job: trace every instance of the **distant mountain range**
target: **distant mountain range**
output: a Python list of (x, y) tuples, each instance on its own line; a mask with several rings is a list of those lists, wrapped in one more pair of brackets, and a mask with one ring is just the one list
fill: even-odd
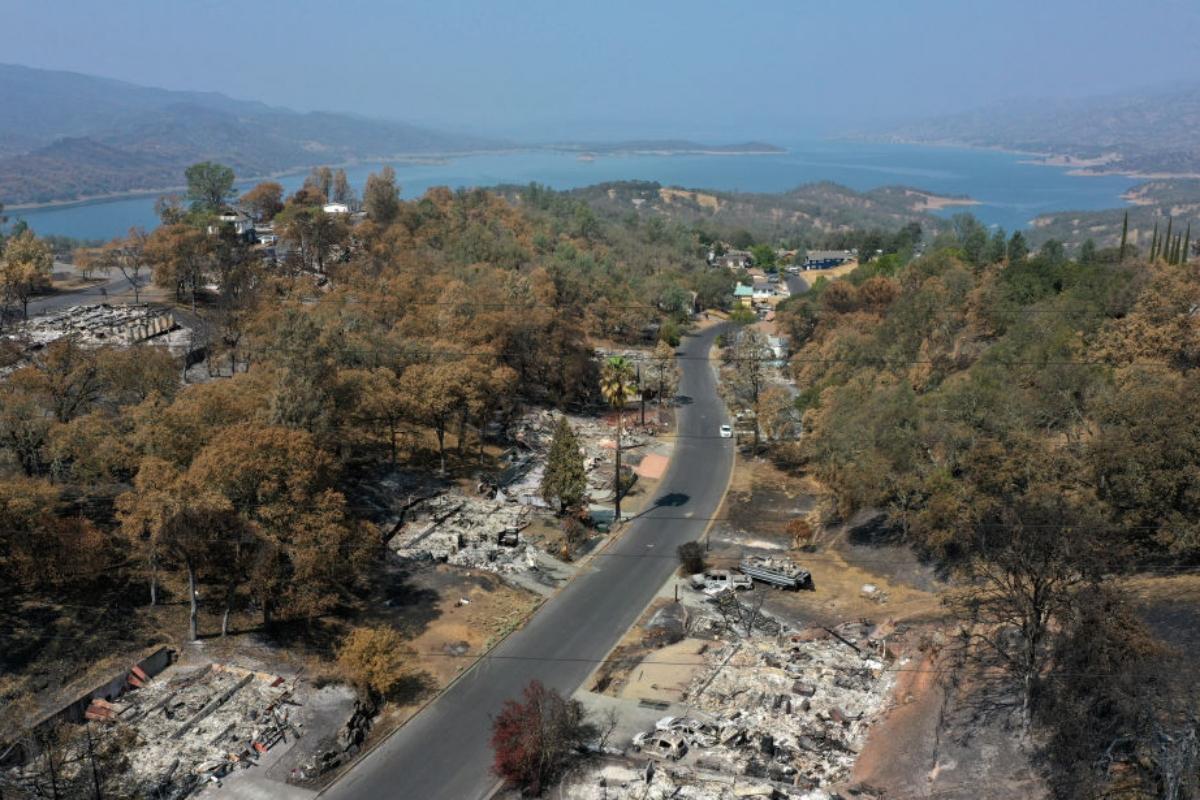
[(1029, 100), (1008, 102), (965, 113), (936, 117), (899, 126), (886, 131), (865, 134), (865, 138), (908, 142), (1000, 148), (1048, 155), (1047, 162), (1070, 167), (1084, 173), (1114, 173), (1150, 176), (1200, 174), (1200, 83), (1068, 100)]
[[(237, 100), (218, 93), (165, 90), (81, 74), (0, 64), (0, 202), (10, 206), (78, 200), (177, 187), (188, 164), (211, 159), (231, 166), (241, 179), (305, 170), (312, 166), (395, 160), (530, 147), (490, 138), (444, 132), (399, 122), (324, 112), (302, 113), (257, 102)], [(619, 143), (565, 143), (532, 147), (596, 155), (660, 152), (686, 153), (779, 152), (767, 144), (707, 145), (693, 142), (648, 140)]]
[(254, 177), (317, 165), (368, 159), (498, 148), (508, 146), (495, 140), (447, 133), (401, 123), (326, 113), (300, 113), (256, 102), (235, 100), (217, 93), (169, 91), (73, 73), (0, 64), (0, 200), (6, 204), (37, 203), (177, 186), (187, 165), (210, 158), (231, 165), (239, 176)]

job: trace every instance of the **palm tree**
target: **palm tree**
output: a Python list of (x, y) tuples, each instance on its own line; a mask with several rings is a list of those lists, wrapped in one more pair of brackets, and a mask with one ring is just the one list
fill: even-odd
[(635, 382), (633, 366), (624, 356), (612, 356), (606, 360), (601, 370), (600, 385), (601, 394), (609, 405), (618, 411), (615, 456), (615, 486), (614, 523), (620, 520), (621, 484), (621, 450), (622, 412), (626, 404), (635, 394)]

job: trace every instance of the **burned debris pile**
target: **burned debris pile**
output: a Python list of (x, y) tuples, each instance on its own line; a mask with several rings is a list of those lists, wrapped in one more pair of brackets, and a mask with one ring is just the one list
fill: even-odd
[(165, 347), (173, 356), (188, 357), (200, 344), (196, 342), (191, 329), (181, 325), (170, 311), (145, 305), (119, 305), (97, 304), (72, 306), (35, 316), (0, 335), (0, 343), (15, 356), (0, 372), (0, 378), (33, 359), (40, 350), (57, 341), (68, 339), (83, 347), (94, 348), (105, 346), (127, 347), (142, 344)]
[(61, 338), (71, 337), (84, 346), (98, 346), (107, 344), (130, 345), (153, 339), (168, 344), (175, 344), (170, 334), (180, 332), (181, 328), (171, 312), (146, 305), (120, 305), (97, 304), (71, 306), (33, 317), (9, 337), (23, 340), (31, 347), (39, 347)]
[[(733, 642), (705, 653), (709, 667), (697, 674), (688, 693), (690, 706), (716, 721), (718, 746), (704, 753), (704, 758), (738, 774), (781, 781), (808, 788), (824, 787), (845, 780), (863, 742), (870, 720), (882, 710), (893, 681), (877, 646), (847, 631), (836, 636), (818, 628), (768, 639)], [(845, 642), (862, 642), (862, 651), (854, 652)]]
[(151, 678), (135, 667), (128, 677), (128, 690), (110, 699), (94, 696), (84, 712), (86, 725), (76, 725), (65, 745), (69, 758), (45, 749), (5, 774), (6, 783), (36, 790), (55, 760), (79, 770), (88, 769), (87, 749), (98, 747), (97, 742), (119, 742), (120, 755), (129, 768), (120, 777), (122, 796), (158, 797), (170, 800), (182, 799), (207, 783), (219, 781), (232, 772), (255, 765), (266, 751), (302, 735), (302, 724), (293, 718), (295, 686), (281, 677), (228, 665), (210, 664), (169, 679)]
[[(717, 641), (699, 651), (703, 664), (693, 671), (682, 697), (688, 713), (660, 719), (654, 731), (641, 732), (632, 743), (633, 757), (670, 764), (672, 791), (698, 784), (687, 776), (704, 772), (764, 783), (779, 797), (825, 796), (819, 793), (846, 782), (871, 722), (883, 712), (894, 683), (893, 654), (887, 647), (886, 637), (893, 629), (860, 621), (831, 628), (808, 626), (797, 631), (761, 610), (761, 592), (739, 593), (729, 588), (707, 599), (690, 628), (690, 636)], [(652, 797), (664, 778), (639, 785)], [(710, 796), (723, 797), (727, 794), (697, 795), (682, 791), (672, 797)]]
[(428, 499), (412, 507), (388, 543), (390, 549), (403, 559), (442, 561), (450, 564), (500, 573), (510, 573), (526, 567), (535, 555), (530, 545), (523, 541), (520, 533), (529, 523), (529, 510), (520, 505), (453, 492)]
[(114, 721), (120, 722), (125, 715), (138, 732), (139, 746), (131, 764), (145, 786), (176, 782), (181, 789), (220, 778), (236, 769), (253, 765), (260, 755), (291, 735), (300, 735), (298, 727), (289, 720), (289, 702), (293, 690), (282, 677), (258, 673), (232, 666), (212, 664), (165, 683), (152, 682), (130, 694)]

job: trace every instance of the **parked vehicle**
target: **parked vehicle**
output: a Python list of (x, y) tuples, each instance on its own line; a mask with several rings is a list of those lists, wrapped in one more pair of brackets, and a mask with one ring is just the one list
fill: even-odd
[(667, 716), (657, 721), (655, 727), (657, 731), (673, 731), (681, 734), (691, 743), (697, 746), (708, 747), (716, 743), (719, 737), (720, 731), (716, 724), (689, 717)]
[(747, 575), (727, 569), (709, 569), (704, 572), (695, 574), (690, 577), (691, 585), (695, 588), (703, 591), (707, 594), (716, 594), (730, 588), (735, 589), (748, 590), (752, 588), (752, 581)]
[(719, 433), (721, 438), (732, 438), (733, 432), (732, 427), (727, 424), (720, 426)]
[(688, 745), (683, 735), (676, 731), (664, 731), (656, 730), (647, 732), (638, 733), (633, 740), (633, 749), (653, 757), (668, 760), (677, 760), (683, 757), (688, 752)]

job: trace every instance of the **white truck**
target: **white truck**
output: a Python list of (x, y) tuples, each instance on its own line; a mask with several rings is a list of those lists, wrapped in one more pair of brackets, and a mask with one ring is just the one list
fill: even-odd
[(735, 589), (748, 590), (752, 588), (752, 581), (748, 576), (729, 569), (709, 569), (703, 572), (691, 575), (690, 580), (692, 587), (710, 595), (716, 595), (728, 589)]

